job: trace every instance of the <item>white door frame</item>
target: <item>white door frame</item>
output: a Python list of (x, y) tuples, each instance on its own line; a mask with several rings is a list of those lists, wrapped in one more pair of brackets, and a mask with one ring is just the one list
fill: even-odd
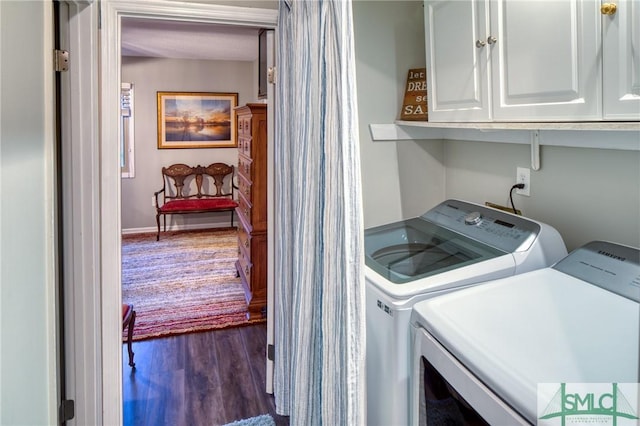
[(69, 183), (66, 189), (74, 196), (72, 218), (79, 223), (71, 223), (67, 233), (74, 246), (65, 249), (69, 266), (80, 271), (69, 283), (70, 297), (77, 297), (68, 313), (75, 318), (75, 325), (72, 353), (76, 361), (85, 360), (86, 364), (75, 364), (75, 389), (78, 415), (75, 420), (79, 424), (102, 424), (117, 425), (122, 423), (122, 399), (121, 258), (120, 242), (121, 224), (121, 183), (119, 161), (119, 98), (121, 78), (121, 17), (136, 17), (211, 23), (268, 28), (276, 28), (278, 10), (156, 0), (138, 1), (103, 0), (99, 2), (86, 1), (70, 2), (77, 5), (77, 13), (70, 19), (79, 29), (70, 33), (71, 54), (82, 71), (71, 78), (71, 98), (78, 102), (72, 106), (68, 132), (72, 137), (71, 147), (66, 154), (72, 166), (71, 174), (78, 181)]
[(62, 191), (63, 250), (65, 339), (66, 397), (74, 400), (76, 404), (75, 417), (67, 425), (101, 424), (102, 414), (101, 322), (100, 289), (100, 271), (101, 265), (99, 233), (100, 229), (99, 198), (99, 159), (97, 155), (99, 147), (98, 67), (98, 5), (89, 1), (69, 0), (60, 4), (60, 48), (72, 52), (68, 71), (61, 73), (61, 123)]

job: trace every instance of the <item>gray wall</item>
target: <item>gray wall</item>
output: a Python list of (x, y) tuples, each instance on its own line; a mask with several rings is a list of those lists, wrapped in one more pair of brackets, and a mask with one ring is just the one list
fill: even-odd
[[(122, 81), (134, 83), (135, 157), (135, 179), (122, 178), (122, 228), (126, 231), (155, 228), (155, 209), (151, 203), (152, 194), (162, 187), (161, 168), (176, 163), (183, 163), (191, 165), (207, 165), (217, 161), (237, 165), (237, 148), (189, 149), (157, 149), (157, 91), (238, 92), (238, 105), (256, 101), (257, 87), (256, 62), (230, 61), (211, 61), (130, 57), (124, 57), (122, 61)], [(228, 226), (230, 217), (229, 212), (215, 214), (177, 215), (168, 217), (167, 226), (191, 227), (206, 224), (213, 226)]]
[(55, 238), (54, 217), (54, 144), (52, 130), (53, 102), (51, 62), (46, 61), (53, 47), (47, 37), (51, 27), (51, 2), (15, 2), (0, 1), (0, 94), (0, 290), (0, 425), (37, 425), (56, 424), (56, 386), (55, 271), (56, 257), (53, 250)]
[(353, 5), (358, 104), (364, 216), (364, 226), (368, 227), (419, 215), (443, 199), (444, 193), (444, 172), (442, 142), (373, 142), (368, 128), (369, 123), (389, 123), (399, 117), (408, 70), (425, 66), (423, 11), (422, 1), (355, 1)]
[[(525, 215), (552, 225), (561, 233), (570, 251), (589, 241), (599, 239), (640, 247), (640, 152), (596, 149), (543, 146), (541, 150), (541, 170), (531, 172), (531, 197), (514, 195), (514, 203)], [(460, 198), (482, 203), (489, 201), (509, 206), (508, 196), (509, 190), (515, 179), (516, 167), (530, 167), (530, 148), (525, 145), (477, 142), (445, 141), (446, 185), (447, 198)]]

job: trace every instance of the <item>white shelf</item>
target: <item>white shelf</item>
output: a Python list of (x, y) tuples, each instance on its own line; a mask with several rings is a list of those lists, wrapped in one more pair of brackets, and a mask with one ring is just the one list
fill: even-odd
[(373, 141), (430, 140), (436, 139), (459, 140), (524, 144), (531, 144), (533, 139), (540, 145), (640, 151), (640, 122), (533, 122), (443, 123), (403, 121), (399, 120), (392, 124), (369, 124), (371, 134)]

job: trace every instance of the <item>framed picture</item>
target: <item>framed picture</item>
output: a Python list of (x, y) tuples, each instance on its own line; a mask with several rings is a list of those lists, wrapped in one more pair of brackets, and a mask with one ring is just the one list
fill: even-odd
[(175, 148), (210, 148), (237, 147), (236, 128), (236, 114), (234, 109), (237, 105), (238, 93), (179, 92), (157, 92), (158, 149)]

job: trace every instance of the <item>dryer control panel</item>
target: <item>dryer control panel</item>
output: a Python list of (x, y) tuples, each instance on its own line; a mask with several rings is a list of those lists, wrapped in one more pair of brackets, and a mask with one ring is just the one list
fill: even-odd
[(525, 218), (485, 207), (480, 205), (465, 202), (458, 200), (447, 200), (422, 215), (422, 218), (441, 226), (507, 252), (525, 251), (529, 249), (536, 239), (541, 229), (539, 224)]
[(640, 249), (620, 245), (613, 243), (601, 241), (593, 241), (575, 250), (569, 255), (552, 267), (557, 270), (640, 303)]

